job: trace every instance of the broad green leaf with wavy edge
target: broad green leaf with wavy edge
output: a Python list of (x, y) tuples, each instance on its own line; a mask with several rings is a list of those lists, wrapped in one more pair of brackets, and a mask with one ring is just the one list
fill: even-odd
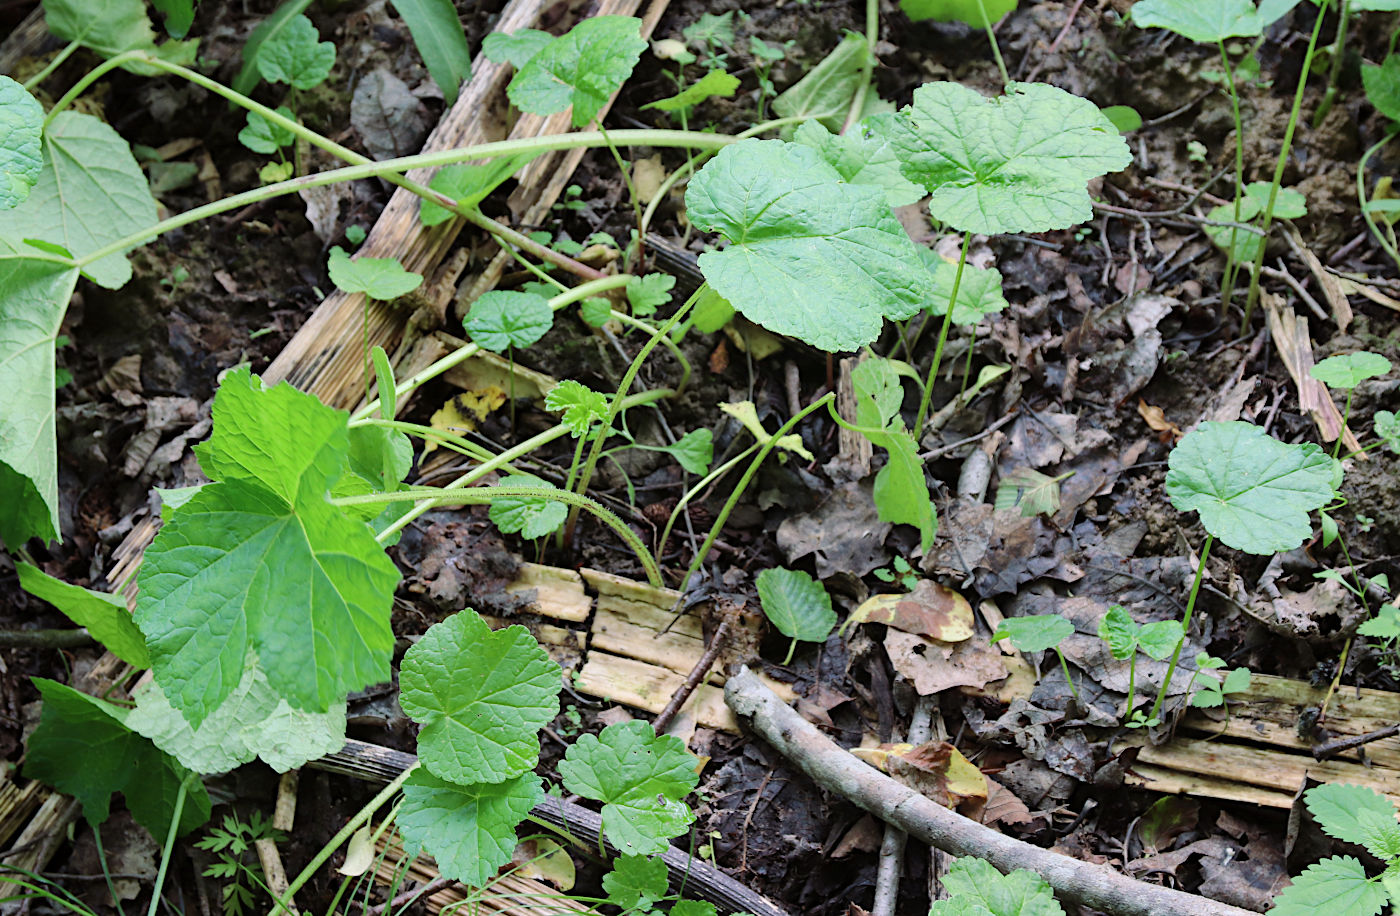
[(824, 642), (838, 621), (829, 596), (824, 586), (804, 571), (779, 568), (762, 570), (755, 579), (763, 613), (779, 631), (795, 641)]
[(19, 83), (7, 76), (0, 76), (0, 210), (13, 208), (24, 200), (39, 177), (43, 164), (42, 147), (42, 125), (45, 114), (41, 105)]
[[(453, 197), (461, 206), (475, 208), (491, 193), (534, 156), (528, 155), (505, 157), (492, 160), (484, 164), (462, 164), (445, 166), (437, 171), (429, 182), (430, 188)], [(425, 226), (435, 226), (455, 216), (451, 211), (425, 198), (420, 203), (420, 219)]]
[(739, 78), (722, 70), (716, 69), (709, 71), (701, 78), (674, 96), (641, 106), (642, 110), (651, 109), (672, 112), (691, 108), (712, 97), (732, 97), (740, 84)]
[(21, 589), (51, 604), (76, 624), (87, 629), (90, 634), (119, 658), (139, 669), (150, 667), (150, 661), (143, 636), (133, 620), (122, 596), (87, 589), (53, 577), (36, 567), (17, 561), (16, 566)]
[(1350, 856), (1335, 856), (1315, 863), (1293, 878), (1292, 883), (1274, 898), (1270, 916), (1314, 916), (1321, 912), (1341, 914), (1348, 916), (1374, 916), (1382, 911), (1388, 899), (1387, 891), (1379, 884), (1369, 881), (1361, 862)]
[(493, 290), (484, 294), (474, 301), (463, 323), (465, 330), (473, 342), (485, 349), (495, 352), (503, 352), (512, 347), (526, 347), (542, 338), (553, 325), (553, 312), (546, 298), (531, 293)]
[(678, 737), (655, 734), (649, 723), (637, 720), (609, 725), (598, 735), (584, 735), (569, 747), (557, 768), (567, 790), (604, 803), (601, 820), (607, 839), (624, 854), (651, 855), (665, 851), (668, 838), (681, 834), (695, 817), (683, 800), (697, 785), (696, 760)]
[(534, 767), (539, 755), (538, 731), (557, 715), (560, 669), (525, 628), (517, 625), (493, 632), (477, 612), (465, 610), (431, 627), (404, 657), (400, 673), (400, 702), (405, 712), (422, 726), (418, 739), (418, 757), (432, 774), (460, 785), (504, 782)]
[(1330, 356), (1311, 367), (1309, 374), (1330, 388), (1345, 389), (1352, 389), (1364, 381), (1386, 375), (1391, 371), (1392, 365), (1390, 361), (1379, 354), (1366, 351)]
[(644, 912), (654, 903), (667, 895), (669, 889), (667, 868), (663, 859), (634, 855), (619, 856), (614, 862), (612, 870), (602, 878), (602, 886), (610, 901), (625, 910), (638, 909)]
[(889, 360), (869, 359), (857, 366), (852, 375), (856, 404), (856, 422), (868, 440), (887, 452), (887, 461), (875, 477), (872, 493), (879, 518), (884, 521), (915, 526), (920, 531), (922, 551), (929, 551), (937, 531), (937, 518), (914, 437), (905, 427), (898, 411), (903, 397), (903, 389), (896, 370)]
[(127, 714), (127, 726), (150, 739), (162, 750), (196, 773), (223, 773), (258, 758), (277, 772), (285, 772), (340, 749), (345, 745), (346, 700), (335, 701), (326, 712), (310, 712), (294, 709), (271, 687), (255, 655), (249, 653), (241, 680), (232, 693), (195, 728), (170, 704), (158, 682), (153, 682), (135, 692), (136, 707)]
[(814, 148), (848, 183), (876, 187), (884, 192), (887, 203), (893, 208), (917, 202), (925, 196), (924, 188), (904, 178), (899, 160), (888, 139), (888, 122), (896, 116), (890, 112), (869, 116), (842, 134), (833, 134), (815, 120), (803, 123), (793, 135), (792, 142)]
[(1037, 615), (1005, 618), (999, 624), (991, 639), (992, 643), (1008, 638), (1015, 648), (1023, 652), (1039, 652), (1054, 648), (1063, 640), (1074, 633), (1074, 624), (1060, 614)]
[[(266, 155), (276, 154), (281, 147), (292, 146), (296, 138), (291, 131), (271, 121), (254, 111), (248, 111), (245, 118), (246, 124), (239, 132), (238, 139), (246, 147), (255, 152)], [(275, 109), (277, 113), (294, 121), (296, 117), (291, 109), (283, 105)]]
[(1092, 206), (1085, 184), (1091, 179), (1126, 167), (1131, 161), (1131, 152), (1115, 127), (1092, 102), (1046, 84), (1009, 83), (1005, 96), (991, 99), (955, 82), (933, 82), (916, 89), (912, 105), (902, 109), (890, 124), (890, 140), (902, 159), (904, 176), (930, 190), (929, 214), (959, 230), (989, 234), (1064, 229), (1092, 218)]
[[(488, 513), (490, 519), (502, 533), (519, 533), (527, 540), (546, 536), (555, 532), (564, 524), (568, 514), (568, 505), (558, 500), (535, 496), (501, 496), (492, 500)], [(524, 487), (551, 490), (558, 489), (551, 483), (533, 475), (517, 474), (502, 479), (496, 486), (511, 487)]]
[(561, 421), (575, 438), (586, 435), (591, 427), (607, 415), (609, 404), (607, 397), (574, 380), (564, 380), (555, 385), (545, 396), (545, 406), (548, 411), (562, 412)]
[(270, 82), (282, 82), (302, 90), (314, 88), (328, 77), (336, 59), (335, 44), (330, 41), (319, 41), (319, 33), (310, 18), (298, 13), (263, 41), (257, 51), (256, 65), (261, 76)]
[(540, 776), (527, 772), (503, 782), (459, 785), (420, 769), (411, 774), (403, 788), (404, 800), (395, 820), (411, 856), (422, 849), (434, 857), (440, 874), (473, 887), (485, 887), (501, 867), (510, 862), (517, 843), (516, 828), (543, 797)]
[(452, 0), (394, 0), (393, 6), (408, 26), (414, 42), (433, 80), (443, 92), (445, 103), (449, 106), (455, 103), (462, 83), (470, 80), (472, 59), (466, 36)]
[(1164, 28), (1196, 42), (1213, 43), (1231, 37), (1249, 37), (1261, 35), (1266, 24), (1251, 0), (1137, 0), (1130, 12), (1130, 19), (1140, 28)]
[(1378, 844), (1388, 847), (1400, 840), (1400, 824), (1397, 820), (1395, 807), (1389, 799), (1373, 789), (1358, 785), (1339, 783), (1329, 783), (1309, 789), (1304, 796), (1307, 807), (1322, 829), (1329, 835), (1346, 842), (1365, 846), (1381, 858), (1387, 858), (1386, 854), (1376, 848)]
[(373, 299), (386, 301), (400, 297), (418, 288), (423, 282), (422, 275), (406, 270), (396, 258), (363, 258), (353, 259), (339, 246), (334, 246), (331, 250), (328, 261), (328, 271), (333, 284), (346, 293), (362, 293)]
[[(86, 820), (95, 827), (108, 818), (112, 793), (122, 792), (135, 820), (156, 836), (164, 836), (170, 827), (179, 785), (190, 772), (156, 748), (154, 744), (127, 727), (127, 710), (45, 678), (32, 678), (43, 699), (40, 723), (28, 740), (23, 773), (73, 797), (81, 802)], [(212, 806), (202, 783), (195, 779), (189, 785), (177, 832), (184, 834), (207, 821)]]
[(78, 270), (45, 258), (36, 249), (0, 237), (0, 390), (6, 392), (5, 410), (0, 412), (0, 538), (13, 551), (33, 537), (48, 541), (59, 538), (55, 417), (54, 342), (78, 277)]
[[(4, 216), (2, 232), (16, 245), (22, 239), (34, 238), (63, 247), (77, 259), (155, 224), (158, 212), (145, 177), (125, 141), (109, 126), (93, 116), (64, 110), (53, 119), (45, 133), (43, 144), (44, 167), (28, 198)], [(85, 266), (83, 274), (108, 289), (118, 289), (130, 279), (131, 268), (124, 254), (117, 253)]]
[(240, 683), (248, 650), (254, 649), (273, 688), (294, 708), (321, 713), (352, 691), (389, 678), (393, 638), (388, 619), (399, 574), (361, 518), (326, 501), (327, 492), (347, 472), (348, 416), (283, 383), (268, 389), (244, 367), (227, 374), (214, 399), (214, 437), (195, 450), (206, 473), (214, 480), (173, 513), (145, 555), (140, 573), (136, 622), (146, 636), (156, 677), (172, 704), (197, 727)]
[(1008, 13), (1016, 8), (1018, 0), (900, 0), (900, 9), (912, 20), (959, 21), (978, 29), (982, 29), (997, 22)]
[[(976, 325), (987, 315), (1002, 311), (1010, 306), (1004, 296), (1002, 276), (997, 268), (981, 268), (965, 263), (953, 310), (952, 323), (961, 326)], [(920, 252), (933, 277), (934, 288), (928, 306), (930, 314), (940, 316), (946, 313), (957, 271), (957, 264), (946, 260), (931, 250), (921, 247)]]
[(595, 16), (580, 23), (533, 54), (518, 70), (507, 89), (508, 98), (519, 110), (539, 115), (550, 115), (572, 107), (573, 127), (583, 127), (592, 121), (631, 74), (646, 45), (640, 34), (641, 20), (626, 16)]
[(1004, 875), (986, 861), (972, 857), (961, 857), (956, 860), (943, 880), (950, 895), (949, 900), (935, 902), (930, 909), (930, 916), (1046, 916), (1063, 916), (1063, 910), (1055, 900), (1050, 886), (1037, 874), (1028, 870), (1018, 869)]
[(493, 32), (485, 37), (482, 42), (482, 51), (489, 60), (496, 63), (509, 63), (518, 69), (523, 66), (537, 53), (555, 39), (550, 32), (528, 28), (509, 33)]
[(1204, 422), (1178, 443), (1169, 455), (1165, 489), (1174, 507), (1183, 512), (1197, 511), (1206, 530), (1227, 545), (1249, 553), (1264, 555), (1296, 548), (1311, 534), (1308, 512), (1326, 505), (1333, 497), (1334, 462), (1320, 447), (1311, 443), (1285, 445), (1250, 423), (1236, 422)]
[(723, 149), (690, 182), (686, 196), (689, 219), (697, 228), (722, 234), (730, 245), (701, 254), (699, 264), (709, 284), (747, 318), (777, 333), (790, 335), (827, 351), (855, 350), (877, 338), (886, 318), (903, 319), (914, 315), (927, 302), (932, 280), (919, 261), (916, 248), (890, 210), (881, 189), (844, 183), (839, 173), (810, 148), (782, 142), (749, 139)]

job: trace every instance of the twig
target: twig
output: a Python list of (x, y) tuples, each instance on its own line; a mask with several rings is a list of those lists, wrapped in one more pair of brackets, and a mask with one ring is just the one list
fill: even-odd
[[(275, 841), (271, 839), (260, 839), (255, 841), (255, 849), (271, 895), (284, 902), (283, 910), (295, 916), (299, 913), (294, 901), (287, 896), (289, 882)], [(298, 781), (297, 771), (293, 770), (281, 775), (272, 820), (272, 827), (289, 834), (294, 828)]]
[(1312, 749), (1312, 753), (1315, 759), (1321, 761), (1372, 742), (1395, 736), (1400, 733), (1400, 724), (1396, 724), (1361, 735), (1339, 738), (1317, 744)]
[(972, 436), (961, 439), (947, 445), (919, 454), (920, 461), (926, 462), (950, 453), (962, 447), (984, 439), (1014, 419), (1018, 414), (1018, 410), (1014, 409), (997, 420), (980, 432)]
[(1047, 58), (1056, 53), (1059, 46), (1070, 30), (1085, 0), (1075, 0), (1074, 4), (1068, 13), (1064, 25), (1038, 63), (1024, 80), (1024, 82), (1033, 82), (1043, 66)]
[(1081, 861), (1014, 839), (964, 817), (875, 770), (832, 742), (783, 702), (745, 667), (728, 679), (725, 690), (727, 703), (737, 716), (821, 786), (844, 797), (860, 807), (907, 832), (910, 836), (955, 855), (977, 856), (1005, 873), (1021, 867), (1038, 873), (1063, 899), (1120, 916), (1252, 916), (1249, 911), (1181, 891), (1140, 882), (1104, 867)]
[(731, 626), (732, 614), (727, 612), (711, 637), (709, 645), (699, 660), (689, 673), (683, 683), (675, 692), (653, 723), (655, 733), (659, 735), (664, 733), (673, 719), (705, 678), (722, 650)]

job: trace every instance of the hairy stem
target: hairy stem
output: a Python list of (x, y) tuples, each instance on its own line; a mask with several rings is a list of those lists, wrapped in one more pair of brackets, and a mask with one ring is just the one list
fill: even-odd
[(152, 897), (148, 911), (148, 916), (157, 916), (162, 898), (161, 894), (175, 843), (179, 833), (179, 826), (187, 796), (190, 781), (200, 779), (197, 774), (189, 773), (182, 780), (178, 787), (170, 825), (152, 891)]

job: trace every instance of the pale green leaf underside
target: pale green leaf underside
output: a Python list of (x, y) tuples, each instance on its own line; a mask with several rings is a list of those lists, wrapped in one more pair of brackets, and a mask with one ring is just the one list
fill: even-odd
[(340, 749), (345, 745), (346, 705), (343, 699), (335, 703), (325, 712), (307, 712), (291, 708), (270, 685), (255, 655), (247, 656), (241, 680), (232, 693), (195, 729), (168, 701), (158, 683), (153, 682), (136, 693), (136, 707), (128, 714), (127, 725), (196, 773), (223, 773), (258, 758), (277, 772), (285, 772)]
[(400, 674), (400, 702), (405, 712), (422, 726), (418, 739), (418, 756), (431, 773), (461, 785), (504, 782), (534, 767), (539, 755), (538, 731), (557, 714), (560, 670), (527, 630), (517, 625), (493, 632), (475, 611), (465, 610), (433, 626), (406, 654)]
[(1247, 37), (1261, 34), (1266, 24), (1250, 0), (1140, 0), (1132, 7), (1130, 15), (1134, 24), (1141, 28), (1165, 28), (1196, 42), (1213, 43), (1229, 37)]
[(691, 181), (686, 195), (689, 218), (700, 229), (721, 233), (729, 242), (727, 249), (701, 254), (700, 266), (711, 286), (746, 317), (775, 332), (792, 336), (829, 351), (855, 350), (877, 338), (886, 317), (904, 320), (917, 312), (927, 302), (932, 279), (922, 267), (915, 247), (891, 212), (881, 189), (843, 183), (839, 174), (810, 148), (778, 141), (747, 140), (724, 149)]
[(804, 571), (770, 567), (757, 574), (756, 585), (764, 613), (779, 631), (790, 638), (810, 642), (823, 642), (829, 635), (837, 620), (829, 595), (824, 587)]
[(934, 82), (915, 90), (913, 103), (891, 122), (891, 141), (900, 154), (905, 176), (930, 190), (929, 214), (957, 229), (988, 234), (1062, 229), (1090, 219), (1093, 212), (1085, 184), (1092, 178), (1127, 167), (1132, 153), (1114, 126), (1092, 102), (1046, 84), (1009, 84), (1006, 95), (991, 99), (955, 82)]
[(1386, 890), (1378, 883), (1368, 881), (1365, 870), (1358, 860), (1349, 856), (1334, 856), (1311, 865), (1292, 880), (1292, 884), (1275, 897), (1270, 916), (1315, 916), (1321, 912), (1359, 916), (1374, 916), (1380, 912), (1388, 900)]
[(87, 629), (90, 634), (118, 657), (138, 669), (150, 667), (150, 661), (143, 636), (133, 620), (122, 596), (90, 590), (58, 579), (27, 563), (17, 562), (16, 567), (21, 587), (29, 593), (53, 605), (76, 624)]
[(630, 75), (647, 43), (640, 36), (640, 19), (624, 16), (595, 16), (580, 23), (563, 36), (552, 41), (532, 55), (519, 69), (506, 90), (511, 102), (523, 111), (539, 115), (550, 115), (572, 107), (572, 125), (580, 128), (593, 120)]
[(1184, 438), (1170, 453), (1165, 488), (1174, 506), (1181, 512), (1198, 511), (1205, 529), (1230, 547), (1261, 555), (1294, 549), (1311, 533), (1308, 513), (1332, 500), (1333, 460), (1315, 444), (1287, 445), (1272, 438), (1257, 426), (1239, 421), (1226, 423), (1206, 422)]
[(0, 412), (0, 538), (13, 551), (34, 536), (48, 542), (59, 537), (55, 417), (54, 342), (78, 277), (78, 270), (41, 258), (33, 248), (0, 237), (0, 390), (5, 391), (5, 409)]
[(0, 76), (0, 210), (13, 208), (25, 199), (38, 179), (43, 163), (41, 144), (44, 113), (42, 106), (19, 83), (7, 76)]
[[(109, 126), (93, 116), (64, 110), (55, 117), (44, 134), (43, 152), (45, 166), (26, 200), (5, 215), (2, 232), (14, 242), (31, 237), (61, 246), (78, 259), (156, 223), (156, 206), (145, 177), (125, 141)], [(123, 253), (116, 253), (85, 266), (84, 273), (100, 285), (114, 290), (130, 280), (131, 268)]]
[[(864, 75), (863, 66), (869, 57), (868, 45), (864, 35), (848, 31), (837, 46), (799, 81), (779, 95), (773, 102), (774, 113), (784, 118), (799, 117), (809, 120), (818, 120), (830, 131), (839, 131), (852, 105), (852, 101)], [(868, 91), (866, 107), (879, 103), (878, 94)]]
[(517, 843), (516, 828), (543, 797), (540, 778), (532, 773), (525, 773), (504, 782), (489, 784), (457, 785), (420, 769), (411, 775), (403, 788), (404, 800), (395, 821), (411, 854), (421, 849), (433, 856), (440, 874), (473, 887), (483, 887), (494, 877), (500, 867), (510, 862)]
[(155, 36), (144, 4), (138, 0), (46, 0), (43, 4), (47, 26), (54, 35), (67, 41), (75, 41), (109, 58), (125, 51), (154, 47)]

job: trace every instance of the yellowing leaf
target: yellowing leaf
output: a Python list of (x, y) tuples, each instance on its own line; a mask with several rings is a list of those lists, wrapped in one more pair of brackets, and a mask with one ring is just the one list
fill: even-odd
[(981, 771), (950, 743), (942, 741), (928, 743), (894, 753), (888, 760), (888, 770), (894, 778), (948, 808), (958, 809), (971, 817), (986, 804), (988, 793), (986, 778)]
[[(481, 391), (468, 391), (453, 397), (431, 415), (430, 424), (432, 428), (460, 436), (465, 433), (475, 431), (488, 415), (501, 407), (507, 400), (507, 393), (493, 385)], [(425, 440), (422, 454), (426, 455), (438, 447), (438, 443), (430, 437)]]
[(920, 580), (912, 592), (901, 595), (875, 595), (859, 606), (848, 623), (882, 623), (905, 632), (951, 643), (968, 639), (974, 633), (974, 616), (969, 602), (959, 593), (928, 580)]
[[(740, 422), (762, 445), (775, 438), (766, 431), (758, 418), (755, 405), (749, 401), (734, 403), (723, 403), (719, 405), (720, 409)], [(777, 438), (775, 443), (777, 447), (795, 453), (810, 461), (815, 460), (813, 455), (805, 448), (799, 435), (790, 434)]]

